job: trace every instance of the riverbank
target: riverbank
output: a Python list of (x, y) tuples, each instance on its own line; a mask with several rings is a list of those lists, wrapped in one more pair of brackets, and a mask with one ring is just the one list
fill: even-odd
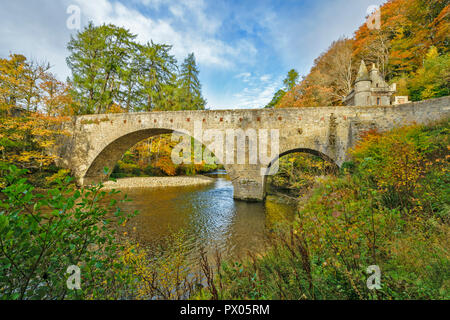
[(198, 176), (185, 176), (163, 177), (139, 177), (125, 178), (117, 179), (116, 182), (112, 181), (108, 181), (104, 183), (104, 189), (107, 190), (113, 189), (134, 188), (150, 188), (171, 187), (190, 186), (207, 185), (213, 183), (215, 179), (204, 176), (196, 175)]

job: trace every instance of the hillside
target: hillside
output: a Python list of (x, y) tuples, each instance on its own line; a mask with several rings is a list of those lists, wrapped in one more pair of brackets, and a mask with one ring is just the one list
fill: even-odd
[(351, 91), (361, 59), (369, 65), (376, 64), (385, 78), (390, 83), (397, 83), (397, 95), (408, 95), (412, 101), (417, 101), (450, 95), (450, 67), (449, 44), (450, 24), (449, 20), (450, 4), (445, 0), (390, 0), (381, 7), (381, 29), (371, 29), (364, 23), (354, 34), (352, 38), (341, 38), (331, 44), (327, 51), (320, 55), (315, 61), (310, 73), (304, 77), (295, 87), (287, 92), (282, 98), (277, 100), (276, 107), (311, 107), (323, 105), (341, 105), (344, 97)]

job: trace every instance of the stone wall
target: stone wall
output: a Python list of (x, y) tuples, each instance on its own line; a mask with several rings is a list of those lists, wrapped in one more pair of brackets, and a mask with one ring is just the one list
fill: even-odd
[[(214, 129), (224, 130), (231, 129), (254, 130), (269, 129), (278, 129), (280, 138), (279, 155), (297, 151), (309, 152), (320, 155), (335, 162), (339, 166), (348, 159), (347, 149), (353, 147), (363, 132), (373, 128), (383, 131), (413, 123), (428, 123), (448, 117), (450, 113), (450, 97), (394, 106), (378, 107), (328, 107), (289, 109), (223, 110), (199, 111), (175, 111), (121, 114), (93, 115), (76, 117), (64, 125), (71, 136), (60, 140), (54, 152), (60, 156), (59, 165), (71, 169), (81, 184), (88, 184), (104, 180), (107, 176), (103, 171), (104, 167), (112, 168), (127, 150), (140, 141), (152, 136), (175, 131), (186, 133), (208, 146), (209, 142), (195, 136), (194, 124), (201, 124), (203, 130)], [(264, 186), (265, 176), (260, 174), (267, 171), (267, 165), (257, 164), (248, 164), (248, 156), (245, 164), (223, 163), (233, 182), (235, 199), (261, 201), (264, 197)], [(278, 157), (275, 153), (273, 160)], [(248, 144), (245, 151), (248, 153)]]

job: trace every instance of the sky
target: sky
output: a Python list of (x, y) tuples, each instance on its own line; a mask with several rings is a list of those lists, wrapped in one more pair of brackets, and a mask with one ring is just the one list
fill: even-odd
[[(180, 64), (192, 51), (196, 57), (203, 94), (209, 109), (261, 108), (272, 99), (274, 93), (283, 86), (282, 82), (289, 70), (294, 68), (303, 76), (309, 73), (315, 59), (330, 46), (332, 42), (344, 36), (351, 37), (358, 27), (363, 24), (369, 7), (382, 5), (383, 0), (171, 0), (0, 0), (0, 57), (6, 57), (11, 53), (21, 53), (31, 59), (52, 64), (52, 71), (59, 79), (64, 80), (71, 75), (65, 61), (68, 54), (66, 47), (71, 35), (74, 35), (91, 21), (96, 25), (111, 23), (128, 29), (137, 36), (137, 41), (144, 43), (150, 41), (172, 45), (172, 53)], [(71, 15), (67, 10), (73, 6), (80, 9), (80, 29), (69, 28), (67, 22)]]

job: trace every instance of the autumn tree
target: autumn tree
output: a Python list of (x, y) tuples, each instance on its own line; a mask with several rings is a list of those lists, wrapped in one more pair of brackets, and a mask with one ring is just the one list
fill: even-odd
[(288, 91), (293, 89), (298, 82), (299, 75), (297, 71), (295, 69), (291, 69), (288, 73), (285, 79), (283, 80), (284, 88), (278, 90), (274, 95), (270, 103), (266, 105), (265, 108), (275, 108), (279, 103), (284, 96)]
[(50, 73), (46, 73), (43, 77), (43, 81), (39, 85), (41, 92), (41, 99), (43, 107), (43, 111), (49, 116), (70, 116), (75, 114), (77, 108), (76, 104), (73, 100), (71, 93), (71, 89), (70, 85), (64, 82), (57, 80), (55, 76)]
[(431, 47), (426, 56), (423, 67), (419, 68), (410, 82), (409, 88), (411, 95), (413, 101), (423, 100), (450, 95), (450, 54), (439, 55), (438, 51), (436, 47)]
[(26, 65), (25, 64), (26, 58), (21, 55), (10, 55), (10, 59), (0, 59), (0, 105), (2, 112), (6, 113), (10, 108), (18, 105), (24, 99), (22, 94), (25, 80)]
[(28, 111), (32, 110), (36, 111), (39, 103), (39, 94), (37, 85), (39, 80), (48, 68), (37, 64), (33, 62), (29, 62), (25, 56), (18, 54), (11, 54), (8, 59), (0, 59), (0, 101), (1, 109), (5, 111), (12, 107), (22, 108)]
[(351, 90), (355, 72), (352, 55), (352, 40), (344, 38), (333, 43), (328, 50), (316, 59), (310, 73), (296, 86), (291, 89), (279, 102), (278, 107), (310, 107), (328, 105), (340, 105), (343, 99)]
[[(389, 83), (396, 82), (398, 86), (398, 95), (410, 95), (413, 101), (438, 97), (448, 94), (448, 86), (447, 65), (449, 46), (450, 23), (448, 17), (450, 6), (447, 0), (388, 0), (381, 8), (381, 29), (369, 29), (367, 24), (363, 24), (356, 32), (352, 39), (341, 39), (335, 42), (320, 57), (316, 59), (310, 72), (300, 83), (283, 96), (277, 107), (307, 107), (323, 105), (341, 105), (343, 97), (347, 95), (352, 88), (357, 65), (363, 60), (369, 63), (375, 63)], [(434, 58), (429, 57), (430, 48), (434, 48), (435, 52)]]
[(50, 115), (50, 109), (54, 115), (66, 115), (70, 114), (69, 110), (71, 97), (66, 84), (57, 80), (55, 76), (50, 73), (50, 67), (49, 63), (40, 63), (33, 61), (29, 61), (25, 56), (18, 54), (11, 54), (8, 59), (0, 59), (0, 109), (7, 113), (10, 108), (30, 112), (46, 112)]
[(322, 76), (324, 77), (325, 87), (332, 89), (333, 100), (332, 105), (339, 105), (341, 102), (351, 91), (356, 72), (355, 63), (352, 54), (352, 45), (353, 41), (349, 39), (343, 38), (334, 42), (333, 42), (328, 51), (316, 61), (316, 66), (318, 70), (320, 70)]
[(448, 37), (449, 23), (448, 18), (449, 6), (447, 0), (436, 0), (432, 1), (420, 0), (390, 0), (381, 7), (381, 29), (369, 29), (364, 23), (355, 34), (354, 54), (360, 59), (378, 64), (383, 74), (388, 80), (406, 74), (413, 73), (422, 66), (425, 56), (431, 46), (438, 48), (439, 53), (446, 53), (448, 49)]

